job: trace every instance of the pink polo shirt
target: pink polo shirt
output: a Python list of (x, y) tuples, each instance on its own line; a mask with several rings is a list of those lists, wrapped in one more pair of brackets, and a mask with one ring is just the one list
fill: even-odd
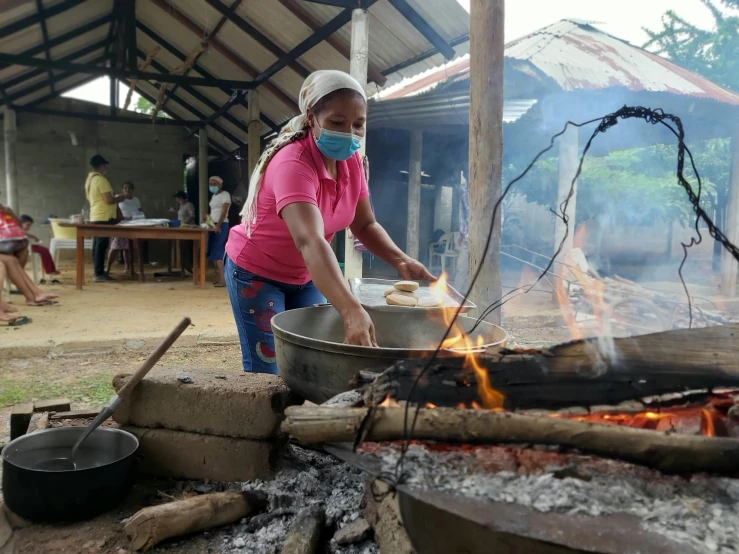
[(302, 256), (296, 247), (286, 224), (279, 214), (285, 206), (297, 202), (306, 202), (317, 206), (323, 218), (325, 238), (329, 243), (337, 231), (347, 228), (353, 222), (359, 201), (368, 197), (369, 193), (360, 156), (356, 154), (347, 160), (337, 162), (338, 182), (329, 176), (320, 153), (312, 137), (309, 133), (305, 138), (298, 140), (283, 147), (268, 164), (257, 199), (257, 221), (251, 225), (251, 238), (247, 238), (243, 224), (231, 228), (226, 248), (227, 255), (239, 267), (265, 278), (289, 284), (301, 285), (310, 282), (311, 278)]

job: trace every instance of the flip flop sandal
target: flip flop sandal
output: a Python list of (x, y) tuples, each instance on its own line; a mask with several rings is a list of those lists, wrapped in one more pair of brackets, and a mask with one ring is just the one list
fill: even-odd
[(40, 302), (31, 304), (27, 304), (28, 306), (35, 307), (45, 307), (58, 306), (60, 305), (58, 301), (54, 301), (50, 300), (48, 301)]
[(32, 319), (26, 316), (20, 316), (9, 322), (3, 322), (4, 326), (11, 327), (16, 327), (28, 324), (32, 322)]
[(226, 284), (224, 283), (214, 283), (214, 287), (217, 288), (225, 288), (226, 286)]
[(57, 279), (53, 279), (51, 282), (51, 284), (59, 285), (63, 282)]
[(20, 290), (14, 289), (10, 291), (11, 296), (12, 295), (20, 295), (22, 294)]
[(39, 279), (39, 284), (45, 285), (47, 283), (46, 279), (41, 279), (40, 281)]

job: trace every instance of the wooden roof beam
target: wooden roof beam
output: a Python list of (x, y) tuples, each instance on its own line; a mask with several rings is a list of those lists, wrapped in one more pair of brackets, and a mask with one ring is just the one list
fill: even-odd
[(40, 23), (45, 18), (49, 18), (68, 10), (83, 3), (85, 0), (66, 0), (48, 8), (42, 13), (36, 13), (20, 19), (6, 26), (0, 27), (0, 39), (7, 37), (32, 25)]
[[(219, 21), (209, 35), (209, 39), (214, 39), (228, 20), (225, 14)], [(230, 8), (226, 8), (227, 13), (233, 13), (238, 7), (241, 4), (242, 0), (235, 0)], [(196, 55), (192, 61), (191, 67), (187, 70), (186, 75), (193, 68), (198, 60), (206, 50), (204, 49)], [(172, 93), (176, 93), (179, 85), (175, 85), (172, 90)], [(162, 107), (165, 106), (169, 98), (168, 96), (164, 101)]]
[[(318, 31), (324, 25), (316, 18), (295, 0), (279, 0), (281, 4), (285, 7), (306, 25), (314, 32)], [(349, 44), (339, 37), (335, 35), (330, 35), (324, 40), (348, 60), (351, 59), (351, 48)], [(368, 63), (368, 75), (369, 81), (374, 82), (381, 86), (385, 84), (387, 80), (380, 70), (374, 64)]]
[(420, 14), (405, 0), (389, 0), (393, 7), (401, 13), (405, 19), (429, 41), (447, 60), (451, 60), (456, 56), (456, 52)]
[[(170, 4), (165, 0), (150, 0), (152, 4), (158, 7), (198, 37), (200, 38), (207, 35), (206, 31), (197, 24), (178, 11)], [(237, 67), (254, 79), (260, 72), (253, 67), (237, 55), (217, 39), (209, 39), (208, 42), (210, 46)], [(272, 83), (268, 82), (263, 85), (269, 92), (275, 96), (292, 111), (295, 113), (301, 112), (295, 100)], [(241, 88), (251, 88), (249, 87), (238, 87)]]
[[(52, 60), (49, 44), (49, 36), (44, 11), (43, 0), (36, 0), (37, 12), (41, 17), (40, 23), (46, 60)], [(53, 72), (49, 68), (48, 72), (50, 84), (53, 93), (54, 91), (55, 93), (53, 81)]]
[[(172, 99), (198, 118), (204, 122), (207, 118), (206, 116), (183, 99), (175, 94), (174, 90), (167, 90), (165, 94), (168, 99)], [(209, 104), (206, 97), (193, 88), (183, 85), (182, 89), (195, 98), (213, 109), (218, 109), (218, 107), (214, 102)], [(213, 122), (204, 123), (208, 124), (235, 144), (245, 144), (221, 126)], [(152, 59), (151, 66), (161, 72), (169, 72), (168, 68), (162, 64)], [(226, 114), (225, 118), (230, 122), (245, 132), (249, 129), (244, 126), (239, 127), (240, 122), (231, 116)], [(139, 58), (145, 57), (145, 53), (138, 48), (138, 54)], [(137, 91), (141, 92), (138, 86)], [(168, 113), (164, 108), (164, 113)], [(153, 104), (157, 103), (154, 99)], [(206, 99), (205, 103), (203, 99)]]
[[(282, 49), (275, 43), (252, 25), (228, 8), (219, 0), (206, 0), (207, 3), (222, 14), (238, 28), (280, 59), (287, 55), (287, 52)], [(312, 72), (298, 62), (294, 60), (287, 65), (302, 77), (305, 78)]]
[[(163, 47), (175, 57), (181, 61), (185, 60), (186, 56), (170, 43), (158, 35), (151, 29), (139, 21), (137, 24), (138, 28), (152, 40)], [(184, 90), (204, 104), (214, 109), (218, 109), (218, 105), (213, 102), (195, 89), (187, 86), (182, 86)], [(279, 132), (280, 127), (265, 114), (261, 113), (261, 120), (275, 132)], [(192, 68), (204, 77), (215, 79), (207, 70), (195, 63)], [(233, 89), (222, 85), (219, 89), (230, 97), (234, 91)], [(225, 114), (227, 119), (231, 117), (229, 114)], [(242, 104), (246, 107), (245, 103)]]

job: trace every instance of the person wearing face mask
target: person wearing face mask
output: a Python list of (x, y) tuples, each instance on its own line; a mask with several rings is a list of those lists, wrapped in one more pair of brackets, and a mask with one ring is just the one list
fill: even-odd
[(366, 95), (357, 81), (344, 72), (329, 70), (313, 72), (304, 82), (299, 94), (301, 114), (290, 120), (262, 155), (251, 177), (247, 199), (242, 210), (243, 224), (232, 228), (226, 248), (225, 273), (229, 295), (240, 338), (244, 372), (277, 373), (271, 319), (277, 313), (329, 301), (342, 316), (346, 344), (377, 346), (374, 327), (370, 317), (352, 294), (329, 243), (336, 232), (348, 227), (369, 251), (395, 268), (403, 279), (434, 279), (424, 266), (401, 251), (373, 217), (362, 159), (358, 152), (364, 135), (367, 110)]
[(208, 249), (207, 260), (215, 262), (218, 270), (218, 278), (213, 284), (217, 287), (225, 287), (223, 257), (224, 259), (225, 247), (229, 232), (229, 223), (227, 219), (228, 210), (231, 203), (231, 197), (229, 193), (223, 189), (223, 181), (221, 177), (217, 176), (212, 176), (209, 180), (209, 191), (212, 195), (209, 205), (210, 207), (210, 216), (215, 226), (215, 233), (209, 233), (208, 240)]

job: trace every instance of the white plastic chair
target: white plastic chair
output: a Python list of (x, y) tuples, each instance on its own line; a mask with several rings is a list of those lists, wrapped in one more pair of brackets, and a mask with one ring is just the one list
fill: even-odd
[(455, 271), (458, 253), (456, 246), (457, 233), (445, 233), (438, 241), (429, 245), (429, 266), (433, 268), (439, 267), (442, 272), (447, 271), (447, 264), (449, 267), (449, 272), (453, 275)]
[[(59, 250), (76, 250), (76, 230), (73, 228), (60, 227), (59, 223), (68, 223), (68, 220), (58, 219), (50, 219), (52, 237), (50, 243), (50, 252), (55, 264), (58, 264), (58, 255)], [(84, 250), (92, 250), (93, 239), (84, 239)]]

